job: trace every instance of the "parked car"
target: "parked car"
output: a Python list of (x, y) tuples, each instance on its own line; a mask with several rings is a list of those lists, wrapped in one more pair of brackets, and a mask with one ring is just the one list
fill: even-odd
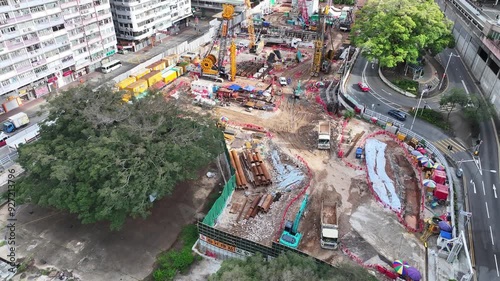
[(366, 84), (362, 82), (358, 82), (358, 85), (361, 90), (361, 91), (365, 92), (369, 92), (370, 90), (370, 88)]
[(286, 86), (288, 85), (287, 83), (287, 79), (284, 77), (280, 77), (279, 80), (280, 85), (282, 86)]
[(391, 116), (400, 121), (405, 121), (406, 119), (406, 115), (405, 113), (398, 110), (389, 110), (388, 113)]

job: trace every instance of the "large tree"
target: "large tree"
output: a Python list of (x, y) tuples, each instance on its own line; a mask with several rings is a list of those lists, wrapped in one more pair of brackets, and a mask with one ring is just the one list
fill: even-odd
[(18, 200), (69, 211), (77, 214), (83, 223), (92, 223), (98, 221), (109, 221), (112, 229), (119, 229), (127, 217), (147, 217), (153, 201), (170, 194), (177, 182), (196, 178), (198, 170), (214, 159), (222, 150), (221, 132), (217, 129), (213, 120), (182, 109), (173, 103), (168, 102), (160, 95), (152, 95), (131, 104), (122, 103), (121, 95), (107, 88), (102, 88), (94, 92), (90, 88), (80, 87), (63, 93), (49, 102), (49, 116), (45, 125), (41, 125), (41, 139), (32, 144), (21, 146), (19, 153), (19, 162), (27, 171), (27, 175), (18, 183)]
[(250, 257), (246, 260), (234, 259), (225, 260), (219, 270), (208, 279), (211, 281), (231, 281), (235, 280), (242, 281), (258, 280), (261, 281), (281, 280), (292, 281), (315, 280), (342, 281), (350, 280), (365, 281), (373, 281), (378, 280), (362, 267), (343, 264), (335, 268), (325, 265), (318, 264), (311, 258), (304, 257), (293, 253), (285, 253), (274, 259), (267, 261), (260, 255)]
[(436, 54), (440, 52), (445, 48), (453, 45), (454, 41), (451, 31), (451, 22), (445, 18), (438, 5), (432, 0), (369, 0), (357, 14), (355, 24), (352, 30), (354, 37), (354, 43), (363, 49), (364, 54), (369, 60), (378, 59), (380, 66), (393, 67), (402, 62), (411, 63), (416, 63), (422, 52), (428, 50)]
[(441, 97), (439, 103), (442, 109), (444, 109), (447, 113), (447, 117), (446, 121), (449, 121), (449, 118), (452, 111), (458, 106), (466, 106), (469, 100), (469, 98), (466, 93), (464, 89), (460, 88), (452, 88), (448, 93), (442, 96)]

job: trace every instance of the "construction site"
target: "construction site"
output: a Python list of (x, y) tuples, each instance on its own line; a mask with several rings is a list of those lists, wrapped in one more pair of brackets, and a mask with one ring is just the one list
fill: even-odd
[[(405, 275), (393, 270), (393, 261), (402, 260), (419, 272), (425, 272), (424, 242), (432, 235), (441, 235), (450, 218), (444, 209), (448, 200), (446, 173), (443, 178), (444, 166), (436, 161), (433, 154), (425, 150), (425, 144), (397, 131), (392, 124), (381, 124), (377, 121), (341, 116), (345, 111), (339, 107), (331, 107), (335, 102), (335, 92), (344, 70), (354, 51), (349, 39), (350, 26), (354, 21), (354, 7), (336, 7), (329, 3), (320, 6), (317, 1), (300, 1), (296, 5), (287, 2), (277, 7), (265, 18), (249, 14), (241, 26), (231, 26), (235, 7), (225, 3), (216, 37), (211, 44), (204, 46), (205, 53), (200, 57), (184, 58), (184, 66), (177, 79), (170, 81), (161, 90), (170, 99), (174, 99), (190, 108), (213, 116), (224, 133), (228, 154), (228, 162), (234, 172), (234, 191), (227, 192), (223, 206), (214, 218), (210, 226), (225, 233), (269, 247), (278, 244), (294, 249), (328, 263), (355, 262), (373, 270), (381, 279)], [(199, 250), (206, 255), (218, 257), (214, 252), (237, 248), (201, 234), (199, 239), (205, 242)], [(317, 7), (308, 7), (306, 3), (317, 3)]]

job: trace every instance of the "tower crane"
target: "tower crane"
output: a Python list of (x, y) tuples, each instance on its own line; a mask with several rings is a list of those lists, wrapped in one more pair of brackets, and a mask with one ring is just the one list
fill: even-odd
[(250, 52), (253, 52), (254, 50), (256, 38), (255, 37), (255, 31), (253, 23), (253, 17), (251, 13), (251, 1), (249, 0), (245, 0), (246, 7), (247, 21), (247, 28), (250, 42), (248, 47), (249, 47)]
[(230, 80), (234, 80), (236, 73), (236, 46), (233, 40), (231, 43), (230, 48), (230, 55), (231, 67), (229, 77), (224, 67), (224, 61), (227, 51), (227, 43), (231, 22), (235, 9), (233, 5), (229, 4), (223, 4), (222, 21), (220, 28), (217, 33), (217, 37), (219, 40), (219, 50), (217, 59), (211, 52), (215, 44), (215, 40), (211, 47), (205, 56), (201, 63), (201, 76), (209, 78), (216, 79), (220, 77), (229, 78)]

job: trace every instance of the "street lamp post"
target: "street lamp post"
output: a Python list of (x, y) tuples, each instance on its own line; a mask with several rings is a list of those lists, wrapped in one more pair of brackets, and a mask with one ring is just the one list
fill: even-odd
[(410, 129), (410, 131), (412, 130), (416, 117), (418, 113), (419, 107), (421, 103), (423, 96), (430, 90), (426, 88), (426, 89), (423, 90), (419, 99), (412, 122)]
[(452, 57), (461, 57), (458, 55), (453, 54), (453, 52), (451, 52), (449, 56), (449, 58), (446, 65), (442, 78), (439, 85), (439, 89), (441, 90), (444, 80), (444, 78), (445, 78), (447, 74), (447, 70)]

